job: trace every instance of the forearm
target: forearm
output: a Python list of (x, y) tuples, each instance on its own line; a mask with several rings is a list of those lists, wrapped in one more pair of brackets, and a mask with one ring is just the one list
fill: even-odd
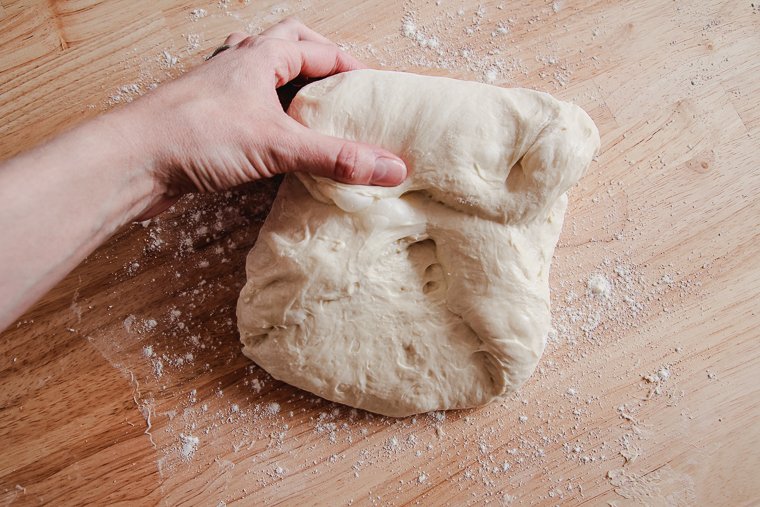
[(130, 132), (130, 112), (118, 111), (90, 121), (24, 154), (0, 164), (0, 226), (3, 232), (3, 245), (0, 249), (0, 330), (8, 325), (80, 262), (118, 228), (132, 220), (156, 201), (159, 193), (151, 173), (150, 161), (139, 144), (142, 134)]

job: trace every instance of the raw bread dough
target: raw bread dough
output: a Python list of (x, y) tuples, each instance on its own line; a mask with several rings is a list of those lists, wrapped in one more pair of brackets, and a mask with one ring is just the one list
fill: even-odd
[(600, 147), (596, 125), (581, 108), (532, 90), (504, 89), (478, 83), (401, 73), (361, 70), (334, 76), (302, 88), (287, 112), (300, 122), (325, 134), (377, 144), (403, 157), (411, 174), (402, 186), (391, 188), (346, 185), (304, 174), (287, 176), (247, 261), (247, 279), (236, 308), (244, 353), (276, 378), (333, 401), (391, 416), (481, 405), (520, 386), (533, 371), (544, 348), (550, 321), (548, 274), (552, 255), (560, 232), (567, 201), (565, 193), (581, 176)]

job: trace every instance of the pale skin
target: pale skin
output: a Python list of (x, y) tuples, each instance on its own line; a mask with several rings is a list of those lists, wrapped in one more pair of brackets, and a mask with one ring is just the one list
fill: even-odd
[(3, 245), (0, 249), (0, 331), (9, 325), (120, 227), (160, 214), (186, 192), (214, 192), (281, 173), (305, 171), (347, 183), (394, 186), (406, 179), (406, 167), (399, 157), (378, 147), (325, 136), (304, 127), (284, 113), (275, 90), (298, 77), (317, 78), (365, 67), (325, 38), (295, 20), (286, 20), (255, 37), (234, 32), (224, 43), (232, 47), (174, 81), (121, 108), (84, 123), (27, 152), (0, 163), (0, 227), (3, 232)]

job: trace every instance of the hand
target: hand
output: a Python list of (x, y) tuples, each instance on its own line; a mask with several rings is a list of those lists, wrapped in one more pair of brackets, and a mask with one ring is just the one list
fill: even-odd
[(149, 143), (142, 146), (150, 157), (159, 195), (139, 218), (149, 218), (171, 205), (182, 193), (194, 191), (202, 192), (222, 190), (250, 181), (292, 171), (304, 171), (349, 183), (391, 186), (401, 183), (406, 176), (406, 166), (397, 156), (381, 148), (323, 135), (307, 128), (284, 113), (276, 90), (298, 77), (317, 78), (365, 67), (328, 40), (297, 21), (288, 18), (255, 37), (233, 32), (224, 43), (231, 47), (178, 79), (162, 86), (124, 109)]
[(276, 90), (297, 77), (317, 78), (362, 67), (360, 63), (339, 50), (335, 45), (296, 21), (288, 20), (255, 37), (232, 33), (225, 42), (232, 47), (173, 82), (167, 83), (133, 103), (74, 127), (36, 147), (0, 163), (0, 224), (4, 242), (0, 252), (0, 331), (11, 322), (121, 226), (132, 221), (148, 219), (166, 209), (184, 192), (219, 190), (287, 171), (307, 171), (349, 183), (396, 185), (406, 177), (406, 167), (398, 157), (380, 148), (325, 136), (304, 127), (283, 112)]

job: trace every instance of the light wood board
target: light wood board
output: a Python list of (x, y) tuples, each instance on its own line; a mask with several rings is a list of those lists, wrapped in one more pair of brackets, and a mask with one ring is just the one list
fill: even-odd
[[(482, 409), (391, 420), (334, 405), (275, 381), (240, 355), (233, 307), (244, 275), (244, 261), (276, 191), (277, 181), (254, 184), (226, 195), (189, 198), (157, 220), (120, 231), (1, 336), (0, 345), (0, 504), (340, 504), (691, 505), (747, 505), (760, 503), (760, 335), (758, 318), (760, 221), (760, 11), (751, 1), (663, 1), (403, 2), (268, 1), (208, 3), (74, 0), (0, 0), (0, 157), (6, 158), (195, 66), (231, 31), (257, 32), (285, 16), (295, 15), (373, 66), (537, 88), (582, 105), (596, 121), (602, 136), (602, 153), (573, 193), (555, 261), (551, 280), (555, 330), (537, 372), (518, 394)], [(610, 299), (589, 296), (586, 281), (597, 273), (613, 284)]]

